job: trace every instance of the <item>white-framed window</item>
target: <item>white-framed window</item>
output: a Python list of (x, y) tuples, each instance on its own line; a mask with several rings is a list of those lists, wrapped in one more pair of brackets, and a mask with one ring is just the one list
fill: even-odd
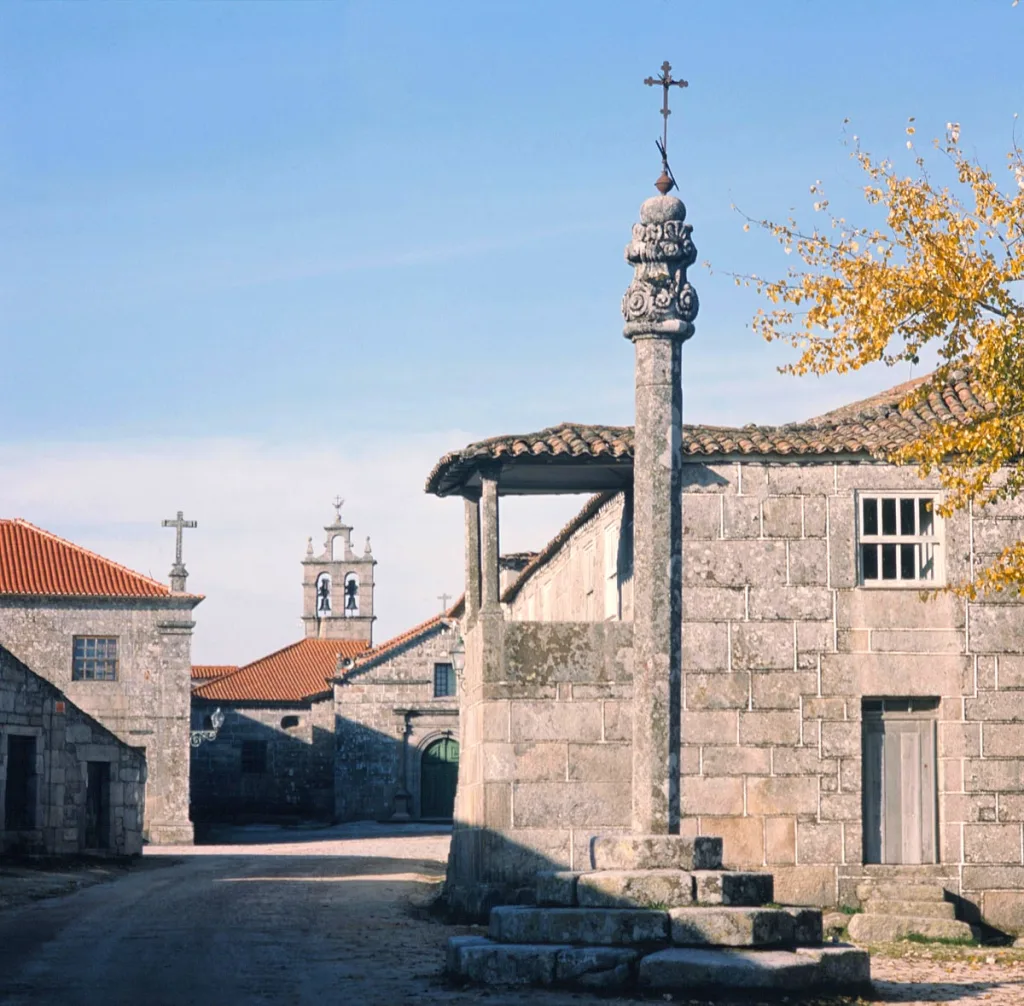
[(74, 636), (73, 641), (73, 655), (72, 680), (118, 680), (118, 666), (117, 637)]
[(936, 511), (941, 498), (935, 493), (881, 492), (860, 492), (857, 497), (857, 556), (859, 585), (867, 587), (905, 586), (913, 584), (942, 585), (945, 580), (942, 519)]

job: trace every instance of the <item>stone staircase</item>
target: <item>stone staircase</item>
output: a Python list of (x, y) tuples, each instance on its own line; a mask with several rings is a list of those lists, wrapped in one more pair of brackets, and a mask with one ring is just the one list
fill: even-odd
[(864, 866), (864, 878), (856, 885), (856, 893), (864, 912), (851, 918), (848, 928), (850, 937), (860, 943), (875, 943), (890, 942), (916, 935), (929, 939), (952, 940), (970, 940), (974, 935), (971, 925), (956, 919), (955, 905), (947, 893), (946, 884), (953, 878), (948, 866), (925, 865), (921, 866)]
[(538, 874), (535, 906), (500, 906), (491, 911), (488, 935), (455, 937), (449, 941), (447, 967), (453, 978), (489, 985), (527, 984), (597, 990), (692, 991), (699, 989), (860, 992), (870, 987), (870, 964), (867, 952), (845, 944), (822, 944), (822, 915), (818, 909), (774, 907), (772, 875), (722, 870), (722, 839), (706, 837), (644, 836), (593, 839), (591, 847), (592, 871)]

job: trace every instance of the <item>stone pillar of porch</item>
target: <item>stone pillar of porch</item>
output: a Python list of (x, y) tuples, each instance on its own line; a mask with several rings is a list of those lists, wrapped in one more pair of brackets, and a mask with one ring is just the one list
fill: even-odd
[(480, 501), (467, 498), (465, 502), (465, 618), (468, 626), (473, 625), (479, 612), (481, 603), (481, 565), (480, 542)]

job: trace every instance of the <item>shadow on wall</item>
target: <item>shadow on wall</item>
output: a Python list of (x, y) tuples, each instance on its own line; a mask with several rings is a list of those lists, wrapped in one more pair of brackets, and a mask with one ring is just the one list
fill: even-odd
[[(332, 733), (315, 725), (309, 731), (310, 709), (281, 707), (253, 711), (262, 719), (230, 707), (223, 709), (225, 720), (214, 740), (206, 740), (191, 749), (190, 779), (191, 817), (195, 824), (296, 820), (332, 820), (333, 814), (334, 769), (333, 760), (334, 741)], [(210, 729), (208, 718), (217, 704), (193, 706), (192, 730)]]
[[(415, 743), (403, 741), (401, 719), (395, 737), (352, 720), (336, 718), (334, 732), (317, 725), (309, 707), (272, 707), (259, 710), (224, 709), (225, 720), (215, 739), (205, 740), (191, 751), (191, 818), (196, 825), (256, 822), (337, 821), (452, 820), (458, 765), (457, 729), (424, 730)], [(192, 730), (209, 729), (208, 717), (217, 706), (212, 703), (194, 706)]]

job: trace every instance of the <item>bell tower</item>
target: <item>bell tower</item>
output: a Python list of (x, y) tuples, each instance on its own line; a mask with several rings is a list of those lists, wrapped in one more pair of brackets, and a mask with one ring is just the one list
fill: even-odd
[(352, 527), (343, 521), (341, 511), (344, 501), (338, 497), (334, 502), (335, 518), (324, 528), (326, 535), (322, 554), (315, 554), (312, 537), (308, 539), (306, 554), (303, 560), (303, 620), (306, 638), (361, 640), (372, 643), (374, 568), (376, 564), (368, 536), (362, 554), (357, 554), (352, 547)]

